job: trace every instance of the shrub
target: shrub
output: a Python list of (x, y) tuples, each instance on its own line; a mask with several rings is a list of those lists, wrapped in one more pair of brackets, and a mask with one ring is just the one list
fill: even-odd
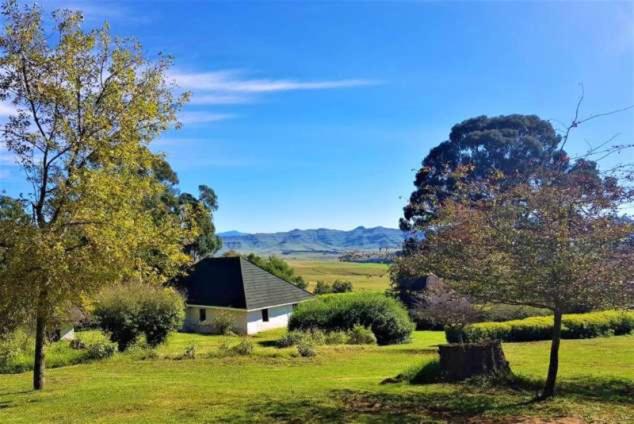
[(347, 331), (358, 325), (370, 328), (376, 337), (378, 343), (382, 345), (400, 343), (408, 340), (414, 327), (407, 312), (399, 302), (382, 294), (352, 293), (333, 295), (325, 295), (313, 301), (300, 304), (289, 320), (289, 330), (303, 330), (320, 329), (324, 331)]
[(222, 312), (220, 312), (212, 318), (211, 323), (213, 330), (218, 334), (224, 335), (228, 335), (232, 332), (233, 324), (233, 320), (230, 315)]
[(316, 285), (312, 293), (319, 295), (323, 294), (336, 293), (344, 293), (352, 291), (352, 283), (349, 281), (339, 280), (335, 280), (331, 285), (325, 282), (321, 281), (317, 281)]
[(481, 319), (478, 321), (485, 322), (501, 322), (513, 320), (518, 320), (530, 317), (539, 316), (548, 316), (553, 315), (551, 311), (547, 309), (524, 306), (500, 304), (488, 305), (481, 308)]
[(188, 344), (185, 348), (184, 352), (182, 356), (183, 359), (195, 359), (196, 357), (196, 346), (192, 344)]
[(231, 346), (229, 340), (224, 339), (218, 347), (219, 354), (222, 356), (228, 355), (232, 353), (231, 348)]
[(16, 358), (29, 349), (31, 342), (29, 335), (24, 331), (18, 329), (13, 332), (0, 337), (0, 368), (4, 368)]
[(237, 354), (240, 355), (244, 355), (244, 356), (252, 354), (254, 349), (254, 346), (252, 341), (246, 338), (243, 338), (239, 343), (231, 348), (232, 352)]
[(327, 283), (323, 281), (317, 281), (315, 287), (313, 291), (313, 294), (318, 295), (332, 293), (332, 287)]
[(352, 292), (353, 289), (352, 282), (348, 281), (340, 280), (335, 280), (332, 285), (332, 293), (341, 293)]
[(86, 351), (86, 358), (89, 359), (99, 360), (108, 358), (114, 355), (116, 348), (114, 344), (105, 342), (97, 342), (87, 346)]
[(176, 290), (169, 288), (152, 288), (141, 303), (141, 307), (137, 319), (137, 323), (139, 330), (143, 332), (149, 346), (155, 347), (165, 342), (169, 333), (177, 330), (183, 322), (185, 306), (183, 297)]
[(349, 340), (347, 332), (341, 331), (332, 331), (326, 333), (325, 338), (325, 344), (330, 345), (337, 345), (346, 344)]
[(86, 348), (86, 344), (79, 338), (78, 338), (71, 340), (69, 343), (70, 348), (76, 350), (82, 350)]
[(180, 325), (184, 317), (184, 301), (182, 296), (173, 289), (139, 284), (131, 284), (107, 288), (97, 296), (94, 314), (95, 318), (104, 332), (109, 334), (111, 341), (117, 343), (119, 351), (123, 351), (136, 341), (139, 334), (144, 334), (148, 344), (153, 347), (163, 343), (170, 332), (176, 330)]
[(312, 357), (316, 356), (316, 352), (312, 344), (306, 342), (302, 342), (297, 345), (297, 350), (301, 357)]
[(376, 344), (377, 340), (375, 336), (369, 328), (364, 327), (360, 325), (356, 325), (350, 330), (349, 334), (348, 343), (351, 344), (361, 345), (364, 344)]
[[(462, 335), (465, 342), (476, 342), (488, 340), (500, 340), (510, 342), (545, 340), (551, 339), (553, 326), (552, 317), (531, 317), (526, 319), (503, 322), (490, 322), (473, 324), (464, 328)], [(634, 329), (634, 312), (618, 311), (604, 311), (591, 313), (564, 315), (562, 322), (562, 338), (569, 339), (591, 338), (601, 336), (628, 334)], [(447, 333), (448, 342), (457, 342), (459, 335)]]

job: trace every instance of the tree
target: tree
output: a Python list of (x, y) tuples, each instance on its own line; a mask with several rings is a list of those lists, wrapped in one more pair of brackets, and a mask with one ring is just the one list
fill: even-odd
[(107, 26), (87, 32), (81, 30), (82, 14), (65, 10), (54, 12), (55, 27), (52, 33), (45, 29), (40, 8), (34, 6), (21, 8), (13, 1), (7, 1), (2, 8), (5, 24), (4, 34), (0, 38), (0, 98), (13, 104), (17, 110), (8, 119), (2, 131), (2, 141), (16, 157), (33, 189), (18, 200), (29, 219), (1, 220), (0, 249), (0, 291), (16, 301), (9, 304), (0, 303), (4, 315), (17, 316), (25, 310), (35, 323), (34, 389), (44, 388), (45, 336), (49, 323), (71, 305), (77, 305), (104, 285), (124, 281), (158, 282), (173, 274), (189, 260), (182, 248), (198, 236), (196, 225), (185, 226), (166, 209), (153, 208), (149, 214), (146, 206), (165, 193), (165, 187), (157, 181), (153, 167), (156, 157), (148, 148), (150, 142), (176, 122), (176, 113), (188, 96), (175, 97), (164, 76), (171, 61), (163, 56), (153, 63), (145, 58), (140, 45), (134, 41), (112, 38)]
[[(437, 217), (443, 202), (456, 194), (457, 184), (465, 178), (474, 181), (487, 178), (493, 171), (501, 173), (505, 178), (498, 181), (504, 184), (512, 184), (523, 179), (526, 175), (532, 173), (536, 166), (558, 167), (569, 162), (565, 152), (559, 148), (561, 138), (549, 122), (532, 115), (509, 115), (494, 117), (481, 116), (463, 121), (452, 128), (448, 139), (432, 149), (422, 162), (422, 166), (417, 172), (414, 183), (416, 187), (404, 209), (404, 215), (400, 222), (401, 229), (405, 231), (415, 231), (423, 229)], [(405, 246), (415, 248), (420, 239), (410, 238)], [(465, 176), (457, 172), (466, 167), (471, 168), (471, 172)], [(470, 193), (475, 197), (479, 193)]]
[(267, 258), (263, 258), (257, 255), (251, 253), (245, 257), (250, 262), (278, 277), (305, 290), (307, 284), (301, 276), (295, 274), (294, 269), (284, 260), (276, 256), (270, 256)]
[(156, 204), (148, 205), (149, 208), (164, 207), (169, 210), (187, 226), (196, 225), (199, 230), (199, 236), (191, 243), (184, 247), (184, 251), (196, 261), (204, 257), (214, 255), (222, 246), (222, 240), (216, 235), (213, 220), (213, 214), (218, 208), (218, 201), (217, 196), (213, 189), (206, 185), (198, 185), (199, 194), (198, 198), (189, 193), (181, 193), (178, 188), (179, 180), (177, 175), (163, 156), (157, 156), (153, 166), (155, 176), (167, 189)]
[[(465, 175), (458, 191), (465, 194), (444, 199), (432, 227), (428, 227), (423, 245), (418, 253), (399, 259), (399, 266), (435, 274), (457, 291), (478, 301), (532, 306), (552, 310), (554, 323), (548, 373), (541, 398), (554, 396), (559, 360), (559, 350), (562, 316), (577, 309), (628, 306), (633, 294), (634, 251), (625, 244), (634, 230), (633, 225), (620, 217), (620, 207), (634, 199), (634, 190), (623, 186), (613, 177), (598, 177), (594, 162), (582, 161), (574, 164), (568, 171), (536, 166), (532, 177), (509, 186), (498, 180), (505, 177), (499, 174), (477, 180)], [(487, 192), (487, 196), (473, 200), (472, 192)]]

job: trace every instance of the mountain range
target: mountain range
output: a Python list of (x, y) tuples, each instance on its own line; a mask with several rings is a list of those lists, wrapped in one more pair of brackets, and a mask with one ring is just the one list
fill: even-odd
[(237, 231), (226, 231), (218, 234), (223, 242), (223, 251), (234, 250), (243, 253), (251, 252), (262, 253), (276, 253), (283, 254), (308, 253), (335, 254), (357, 250), (364, 251), (373, 251), (383, 249), (393, 250), (401, 247), (405, 234), (399, 229), (380, 227), (367, 228), (360, 226), (349, 231), (320, 228), (303, 230), (297, 229), (286, 232), (248, 234)]

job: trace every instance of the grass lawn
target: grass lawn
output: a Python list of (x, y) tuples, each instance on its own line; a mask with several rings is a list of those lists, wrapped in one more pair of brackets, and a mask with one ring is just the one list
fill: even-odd
[[(142, 360), (141, 352), (118, 354), (107, 360), (52, 369), (47, 372), (47, 389), (40, 393), (30, 391), (31, 373), (0, 375), (0, 422), (118, 423), (123, 422), (275, 422), (298, 423), (323, 422), (339, 423), (348, 422), (518, 422), (512, 416), (541, 417), (576, 417), (585, 422), (618, 423), (634, 422), (634, 335), (582, 340), (566, 340), (562, 341), (561, 396), (553, 401), (536, 404), (529, 402), (533, 394), (530, 390), (485, 388), (461, 384), (412, 385), (405, 383), (382, 385), (383, 380), (436, 358), (434, 345), (443, 342), (445, 336), (439, 332), (415, 332), (412, 343), (385, 347), (369, 346), (322, 346), (314, 358), (296, 357), (293, 348), (277, 349), (270, 344), (284, 332), (276, 331), (253, 337), (257, 349), (252, 356), (218, 356), (218, 347), (224, 342), (237, 343), (240, 338), (183, 334), (174, 334), (167, 344), (158, 349), (159, 358)], [(514, 371), (524, 377), (539, 379), (545, 376), (548, 342), (529, 343), (505, 344), (504, 349)], [(192, 360), (176, 360), (191, 343), (196, 346), (197, 358)]]
[(306, 260), (288, 259), (289, 264), (295, 269), (296, 273), (303, 277), (309, 283), (309, 289), (312, 289), (316, 281), (324, 281), (330, 283), (337, 279), (352, 281), (354, 291), (373, 291), (384, 292), (389, 286), (389, 278), (388, 265), (384, 264), (343, 262), (332, 260)]

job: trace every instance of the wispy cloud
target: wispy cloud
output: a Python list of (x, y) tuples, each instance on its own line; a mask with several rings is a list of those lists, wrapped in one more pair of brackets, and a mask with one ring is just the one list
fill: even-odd
[(221, 121), (234, 118), (236, 116), (232, 114), (215, 113), (204, 111), (187, 111), (179, 114), (178, 117), (180, 122), (184, 124), (190, 124), (209, 123)]
[[(382, 82), (366, 79), (313, 80), (307, 81), (291, 79), (253, 78), (242, 71), (230, 70), (219, 70), (208, 72), (191, 72), (175, 71), (168, 74), (168, 79), (184, 90), (189, 90), (193, 93), (190, 104), (194, 106), (213, 105), (232, 105), (247, 104), (256, 102), (260, 96), (279, 92), (340, 89), (376, 85)], [(203, 111), (198, 110), (182, 112), (180, 119), (183, 124), (216, 122), (236, 117), (236, 115)]]
[(241, 104), (252, 103), (256, 100), (250, 96), (231, 94), (196, 94), (194, 93), (189, 103), (196, 105), (228, 105)]
[(212, 72), (194, 73), (174, 72), (169, 75), (179, 87), (192, 90), (224, 92), (233, 93), (265, 93), (285, 91), (334, 89), (376, 85), (381, 82), (367, 79), (352, 79), (309, 81), (301, 81), (293, 79), (261, 79), (244, 77), (243, 73), (235, 71), (216, 71)]

